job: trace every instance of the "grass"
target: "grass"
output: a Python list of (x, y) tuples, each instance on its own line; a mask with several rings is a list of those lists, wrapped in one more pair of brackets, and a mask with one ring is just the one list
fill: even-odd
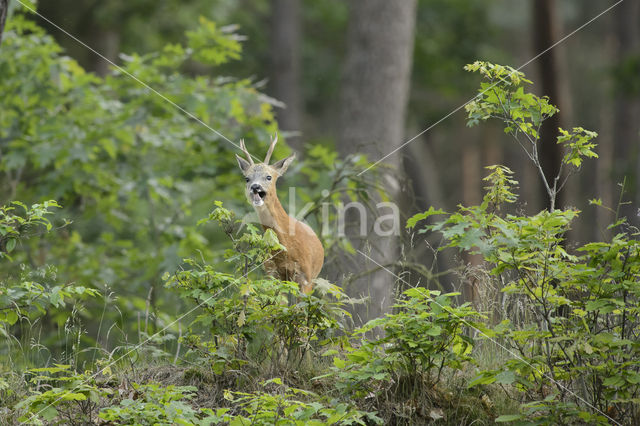
[[(75, 401), (60, 403), (59, 417), (47, 424), (70, 424), (75, 417), (80, 424), (87, 419), (96, 419), (100, 410), (106, 407), (117, 405), (123, 400), (134, 395), (133, 384), (158, 384), (162, 388), (174, 386), (196, 386), (197, 392), (187, 403), (197, 411), (204, 408), (229, 408), (233, 412), (238, 409), (225, 396), (228, 391), (250, 393), (263, 390), (261, 383), (272, 378), (266, 375), (270, 368), (266, 365), (259, 366), (247, 364), (240, 368), (226, 370), (218, 375), (205, 359), (195, 360), (182, 359), (177, 365), (173, 364), (171, 355), (168, 351), (165, 359), (138, 358), (139, 354), (128, 360), (111, 367), (107, 374), (97, 376), (94, 383), (97, 388), (106, 392), (88, 408), (82, 406)], [(467, 383), (475, 374), (473, 368), (467, 368), (462, 371), (448, 371), (435, 387), (421, 377), (397, 377), (381, 385), (374, 394), (351, 400), (360, 411), (375, 412), (387, 424), (404, 425), (429, 423), (447, 425), (491, 425), (498, 414), (518, 410), (515, 403), (499, 386), (483, 386), (467, 390)], [(282, 382), (292, 388), (308, 390), (320, 396), (337, 397), (333, 376), (317, 380), (312, 379), (325, 373), (330, 366), (327, 357), (308, 357), (299, 369), (280, 371)], [(2, 371), (0, 382), (0, 424), (19, 424), (18, 419), (23, 412), (12, 407), (30, 395), (34, 384), (28, 383), (28, 372)], [(418, 385), (419, 391), (410, 396), (401, 391), (403, 380), (411, 380)], [(477, 357), (478, 361), (493, 364), (500, 361), (487, 352), (480, 350)], [(40, 391), (44, 390), (50, 385), (40, 384)]]

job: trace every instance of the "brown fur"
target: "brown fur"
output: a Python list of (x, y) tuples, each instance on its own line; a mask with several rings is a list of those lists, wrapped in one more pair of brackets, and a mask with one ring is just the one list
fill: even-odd
[(271, 197), (267, 195), (264, 205), (256, 209), (265, 229), (272, 228), (278, 237), (279, 241), (287, 250), (278, 254), (265, 264), (265, 269), (273, 275), (281, 279), (297, 282), (300, 286), (302, 291), (307, 294), (313, 290), (313, 279), (317, 277), (322, 267), (324, 259), (324, 252), (321, 242), (310, 227), (287, 215), (277, 197)]
[[(293, 159), (293, 155), (270, 165), (263, 163), (256, 164), (250, 163), (236, 155), (239, 165), (247, 181), (247, 198), (254, 207), (264, 228), (273, 230), (286, 251), (279, 253), (265, 263), (265, 270), (270, 274), (282, 280), (292, 281), (299, 284), (302, 292), (308, 295), (313, 289), (313, 279), (317, 277), (322, 267), (324, 260), (324, 251), (321, 243), (314, 231), (307, 225), (288, 215), (282, 206), (277, 196), (276, 187), (277, 178), (284, 173)], [(261, 192), (265, 193), (260, 206), (253, 202), (256, 198), (253, 188), (256, 184), (260, 187)], [(241, 145), (245, 153), (249, 155), (242, 143)]]

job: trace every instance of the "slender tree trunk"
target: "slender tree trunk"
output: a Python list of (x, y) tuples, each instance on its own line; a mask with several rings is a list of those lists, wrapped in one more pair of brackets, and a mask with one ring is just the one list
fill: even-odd
[[(377, 161), (392, 151), (403, 142), (413, 51), (416, 8), (416, 0), (389, 1), (384, 0), (349, 1), (349, 18), (347, 38), (347, 48), (343, 79), (338, 150), (342, 154), (365, 153), (371, 161)], [(387, 311), (392, 302), (395, 277), (387, 271), (381, 270), (355, 282), (349, 290), (354, 295), (368, 294), (371, 298), (367, 312), (361, 314), (364, 319), (378, 316)], [(364, 241), (360, 240), (354, 243), (377, 262), (384, 265), (397, 260), (399, 253), (396, 236), (384, 237), (369, 234)], [(369, 269), (376, 265), (358, 254), (353, 272)], [(395, 200), (398, 184), (391, 176), (387, 176), (386, 182), (391, 198)], [(397, 153), (385, 159), (384, 164), (400, 169), (400, 155)], [(366, 246), (373, 247), (368, 252)]]
[(481, 163), (478, 132), (474, 135), (469, 132), (467, 127), (458, 130), (456, 137), (460, 140), (470, 141), (463, 148), (461, 153), (462, 173), (462, 194), (463, 204), (468, 206), (480, 204), (482, 199), (481, 186), (482, 178)]
[[(115, 63), (117, 61), (120, 48), (120, 35), (119, 31), (111, 30), (98, 30), (95, 35), (95, 42), (96, 50), (106, 57), (110, 61)], [(95, 54), (92, 58), (93, 64), (91, 68), (100, 76), (106, 76), (111, 69), (111, 64)]]
[[(435, 159), (429, 147), (434, 141), (426, 134), (406, 146), (403, 150), (403, 162), (402, 169), (411, 187), (398, 197), (402, 210), (407, 215), (403, 219), (403, 223), (414, 214), (424, 211), (430, 207), (441, 208), (447, 208), (442, 191), (442, 183), (440, 178), (441, 166)], [(402, 241), (409, 249), (405, 251), (406, 260), (422, 264), (425, 268), (434, 272), (450, 271), (458, 264), (449, 251), (435, 252), (433, 248), (439, 246), (440, 236), (435, 233), (418, 236), (408, 241)], [(453, 275), (445, 274), (427, 284), (448, 293), (456, 290), (452, 283), (454, 279)], [(415, 273), (402, 275), (409, 285), (425, 285), (425, 277)], [(409, 132), (416, 135), (421, 129), (413, 129)]]
[[(303, 107), (300, 92), (300, 60), (301, 26), (300, 0), (272, 0), (270, 56), (271, 62), (269, 85), (271, 94), (285, 104), (285, 108), (279, 111), (277, 116), (279, 127), (282, 131), (299, 132), (303, 129), (301, 121)], [(301, 137), (292, 132), (286, 140), (298, 150), (302, 149)]]
[[(444, 197), (441, 191), (442, 185), (440, 180), (438, 164), (434, 160), (433, 155), (429, 148), (430, 141), (426, 135), (406, 146), (406, 152), (403, 163), (403, 170), (411, 181), (413, 185), (413, 193), (419, 202), (416, 213), (423, 211), (431, 206), (441, 208), (445, 207)], [(416, 129), (415, 133), (419, 133), (420, 129)]]
[(8, 0), (0, 0), (0, 45), (2, 41), (2, 37), (6, 20), (8, 9)]
[[(540, 75), (541, 87), (542, 94), (549, 96), (551, 102), (559, 108), (560, 112), (544, 122), (540, 131), (540, 161), (548, 183), (552, 187), (554, 179), (558, 174), (562, 156), (561, 146), (557, 144), (558, 128), (564, 127), (571, 114), (570, 105), (569, 89), (566, 76), (567, 75), (565, 59), (561, 45), (559, 45), (544, 54), (536, 61)], [(532, 28), (535, 53), (543, 51), (555, 43), (560, 37), (560, 22), (557, 12), (557, 5), (555, 0), (532, 0), (533, 11)], [(564, 201), (561, 193), (557, 195), (555, 205), (559, 208), (563, 207)], [(542, 186), (547, 209), (550, 207), (550, 201), (546, 191)]]
[[(479, 132), (472, 134), (467, 126), (457, 130), (456, 139), (468, 141), (462, 148), (462, 194), (463, 204), (468, 206), (479, 205), (482, 199), (481, 186), (482, 179), (481, 164)], [(468, 277), (463, 282), (461, 290), (464, 302), (469, 302), (479, 307), (479, 293), (478, 282), (472, 277)], [(475, 267), (481, 265), (483, 260), (482, 255), (463, 252), (462, 256), (466, 265), (470, 267)]]
[[(610, 97), (597, 106), (600, 110), (598, 146), (597, 150), (599, 157), (596, 162), (596, 168), (595, 185), (597, 197), (601, 199), (604, 206), (610, 207), (614, 205), (617, 201), (614, 191), (615, 187), (615, 183), (612, 178), (614, 141), (613, 134), (613, 116), (610, 114), (613, 109), (613, 101)], [(584, 238), (591, 238), (595, 241), (610, 237), (611, 233), (607, 228), (609, 224), (613, 223), (614, 219), (612, 212), (603, 208), (597, 208), (595, 211), (595, 217), (596, 225)]]

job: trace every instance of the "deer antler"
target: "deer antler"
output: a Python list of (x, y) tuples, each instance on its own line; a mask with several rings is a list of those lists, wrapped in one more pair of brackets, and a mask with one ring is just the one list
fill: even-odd
[(252, 158), (250, 154), (246, 148), (244, 141), (244, 139), (241, 139), (240, 142), (240, 147), (245, 154), (250, 164), (253, 165), (254, 163)]
[(275, 136), (275, 140), (272, 136), (271, 139), (271, 143), (265, 158), (264, 163), (267, 164), (268, 164), (272, 154), (275, 146), (278, 140), (278, 135), (276, 131)]

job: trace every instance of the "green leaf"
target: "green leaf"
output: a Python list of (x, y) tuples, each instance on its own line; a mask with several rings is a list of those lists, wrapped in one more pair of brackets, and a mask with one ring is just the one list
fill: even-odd
[(626, 380), (628, 383), (635, 384), (640, 384), (640, 374), (633, 372), (628, 372), (628, 374), (626, 376)]
[(9, 254), (10, 253), (14, 250), (16, 246), (17, 240), (13, 238), (11, 238), (7, 240), (6, 245), (6, 250)]
[(18, 313), (16, 311), (12, 310), (6, 310), (4, 314), (4, 319), (1, 320), (11, 325), (12, 325), (16, 323), (19, 317)]
[(81, 393), (65, 392), (60, 399), (66, 401), (70, 401), (74, 400), (79, 401), (83, 401), (87, 399), (86, 395), (85, 395)]
[(505, 370), (507, 371), (503, 371), (495, 376), (495, 382), (499, 384), (505, 384), (509, 385), (515, 382), (516, 381), (516, 377), (514, 372), (509, 370)]
[(490, 384), (496, 381), (496, 375), (492, 372), (486, 371), (484, 371), (479, 374), (470, 382), (469, 383), (467, 387), (470, 388), (475, 386), (482, 385)]
[(242, 327), (245, 325), (246, 319), (245, 312), (244, 310), (240, 312), (237, 319), (237, 325), (238, 327)]
[(269, 229), (265, 230), (264, 234), (263, 239), (267, 247), (274, 248), (278, 249), (277, 248), (281, 247), (277, 235), (273, 230), (269, 228)]
[(435, 326), (435, 325), (430, 327), (425, 330), (425, 334), (431, 336), (437, 336), (441, 334), (442, 332), (442, 328), (439, 326)]
[(495, 421), (496, 423), (505, 422), (511, 422), (519, 420), (521, 420), (524, 418), (523, 415), (519, 414), (509, 414), (505, 415), (502, 415), (496, 418)]
[(624, 385), (625, 381), (623, 377), (619, 376), (613, 376), (606, 378), (603, 382), (604, 387), (605, 386), (618, 387)]
[(434, 209), (433, 207), (429, 207), (429, 208), (426, 212), (416, 214), (407, 220), (406, 228), (413, 229), (418, 222), (427, 218), (434, 215), (439, 215), (446, 214), (446, 212), (442, 210), (438, 209)]

